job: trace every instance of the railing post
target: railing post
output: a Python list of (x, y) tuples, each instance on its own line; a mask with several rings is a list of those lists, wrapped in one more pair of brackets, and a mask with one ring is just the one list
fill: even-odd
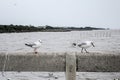
[(66, 80), (76, 80), (76, 57), (75, 53), (66, 53)]

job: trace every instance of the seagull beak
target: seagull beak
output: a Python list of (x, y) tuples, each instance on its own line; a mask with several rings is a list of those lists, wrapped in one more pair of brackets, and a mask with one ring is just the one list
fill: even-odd
[(91, 43), (94, 48), (96, 46), (92, 43)]

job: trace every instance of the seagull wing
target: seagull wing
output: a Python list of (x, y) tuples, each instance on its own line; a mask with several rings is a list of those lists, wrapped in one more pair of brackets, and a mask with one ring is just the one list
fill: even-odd
[(87, 43), (82, 43), (77, 45), (79, 46), (80, 47), (87, 45)]
[(25, 45), (31, 47), (36, 46), (36, 44), (34, 43), (29, 44), (31, 43), (25, 43)]

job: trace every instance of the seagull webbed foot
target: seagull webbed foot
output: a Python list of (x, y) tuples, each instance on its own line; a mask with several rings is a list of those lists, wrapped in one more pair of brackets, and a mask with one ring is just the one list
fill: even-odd
[(35, 52), (36, 55), (38, 52)]

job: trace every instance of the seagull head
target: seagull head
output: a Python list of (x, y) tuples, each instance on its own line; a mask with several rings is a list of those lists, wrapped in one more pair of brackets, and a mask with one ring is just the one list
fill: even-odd
[(96, 46), (94, 45), (93, 41), (91, 41), (91, 45), (94, 47)]
[(77, 44), (76, 43), (72, 43), (72, 46), (76, 46)]
[(43, 42), (41, 40), (37, 40), (41, 43)]

